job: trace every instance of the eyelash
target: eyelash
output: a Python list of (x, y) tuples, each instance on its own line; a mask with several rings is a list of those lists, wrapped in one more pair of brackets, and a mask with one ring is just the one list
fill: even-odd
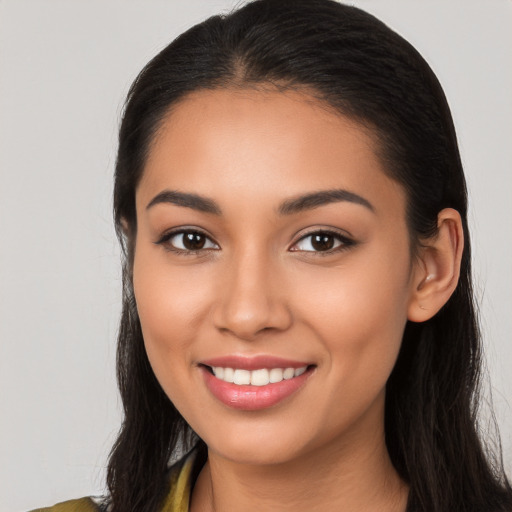
[(205, 233), (198, 229), (194, 229), (180, 228), (182, 229), (172, 230), (163, 234), (160, 239), (155, 242), (156, 245), (162, 245), (166, 250), (170, 252), (174, 252), (175, 254), (189, 256), (198, 255), (201, 253), (205, 253), (206, 251), (217, 250), (210, 247), (196, 250), (181, 249), (174, 246), (170, 243), (171, 239), (176, 236), (186, 234), (199, 235), (203, 236), (207, 240), (218, 247), (218, 245)]
[[(356, 245), (356, 242), (352, 239), (345, 235), (333, 230), (324, 229), (320, 229), (315, 231), (310, 232), (303, 235), (295, 242), (290, 250), (293, 252), (310, 253), (320, 256), (327, 256), (345, 251)], [(302, 241), (304, 241), (315, 236), (318, 235), (328, 236), (334, 238), (334, 243), (339, 242), (339, 245), (324, 251), (309, 251), (297, 249), (292, 249)]]
[[(330, 230), (316, 230), (303, 235), (294, 243), (290, 249), (292, 252), (311, 253), (321, 256), (326, 256), (347, 250), (357, 244), (354, 240), (336, 231)], [(191, 256), (219, 249), (210, 247), (195, 250), (183, 249), (178, 248), (172, 245), (170, 241), (173, 237), (184, 234), (200, 235), (206, 238), (212, 244), (218, 247), (218, 244), (202, 231), (197, 229), (182, 229), (174, 230), (165, 233), (154, 243), (157, 245), (162, 245), (166, 250), (179, 255)], [(300, 243), (316, 235), (332, 236), (339, 245), (324, 251), (309, 251), (292, 248)]]

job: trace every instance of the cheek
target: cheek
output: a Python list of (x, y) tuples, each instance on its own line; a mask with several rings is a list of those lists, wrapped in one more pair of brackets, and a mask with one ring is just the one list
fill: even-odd
[(392, 255), (378, 259), (371, 257), (358, 260), (358, 265), (348, 265), (344, 268), (334, 268), (328, 273), (319, 273), (311, 279), (302, 280), (303, 288), (296, 294), (303, 297), (300, 308), (302, 318), (317, 334), (324, 345), (329, 358), (329, 363), (338, 376), (356, 381), (359, 377), (370, 380), (386, 381), (393, 367), (400, 347), (407, 316), (409, 260), (402, 255)]
[(135, 253), (133, 280), (135, 297), (147, 354), (155, 375), (167, 394), (179, 379), (172, 379), (168, 368), (173, 368), (172, 375), (176, 376), (186, 370), (191, 364), (190, 348), (204, 319), (208, 312), (208, 287), (197, 271), (185, 270), (165, 264), (165, 253), (156, 255), (142, 249)]

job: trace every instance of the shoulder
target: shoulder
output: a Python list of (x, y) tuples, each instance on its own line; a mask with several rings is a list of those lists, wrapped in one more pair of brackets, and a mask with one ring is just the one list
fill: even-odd
[[(169, 467), (168, 472), (168, 491), (161, 510), (168, 512), (187, 512), (189, 509), (190, 497), (192, 489), (198, 474), (206, 461), (207, 456), (205, 451), (200, 449), (195, 449)], [(107, 500), (103, 498), (88, 498), (84, 498), (67, 501), (50, 507), (36, 509), (30, 512), (108, 512)]]
[(105, 509), (100, 503), (95, 501), (91, 498), (85, 498), (77, 499), (64, 502), (55, 505), (50, 507), (43, 508), (39, 508), (32, 511), (33, 512), (103, 512)]

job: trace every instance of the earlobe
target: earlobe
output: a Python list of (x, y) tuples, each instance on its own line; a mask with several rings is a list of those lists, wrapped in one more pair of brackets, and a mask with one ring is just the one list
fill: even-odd
[(121, 217), (120, 222), (121, 227), (124, 235), (127, 236), (128, 236), (129, 232), (129, 226), (128, 222), (125, 217)]
[(464, 241), (462, 222), (460, 215), (457, 211), (451, 208), (445, 208), (438, 215), (438, 232), (433, 238), (423, 241), (423, 245), (419, 250), (418, 260), (414, 268), (411, 296), (408, 309), (408, 319), (414, 322), (423, 322), (433, 317), (447, 302), (458, 284)]

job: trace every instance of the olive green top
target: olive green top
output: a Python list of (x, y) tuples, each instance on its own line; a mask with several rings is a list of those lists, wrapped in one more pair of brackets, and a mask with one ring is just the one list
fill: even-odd
[[(193, 451), (181, 462), (171, 467), (170, 474), (170, 490), (159, 512), (188, 512), (193, 479), (194, 475), (193, 470), (197, 452)], [(33, 510), (32, 512), (102, 512), (106, 508), (97, 504), (90, 498), (82, 498), (64, 502), (50, 507)]]
[(72, 500), (61, 503), (50, 507), (37, 509), (31, 512), (97, 512), (101, 509), (89, 498), (82, 498), (80, 499)]

